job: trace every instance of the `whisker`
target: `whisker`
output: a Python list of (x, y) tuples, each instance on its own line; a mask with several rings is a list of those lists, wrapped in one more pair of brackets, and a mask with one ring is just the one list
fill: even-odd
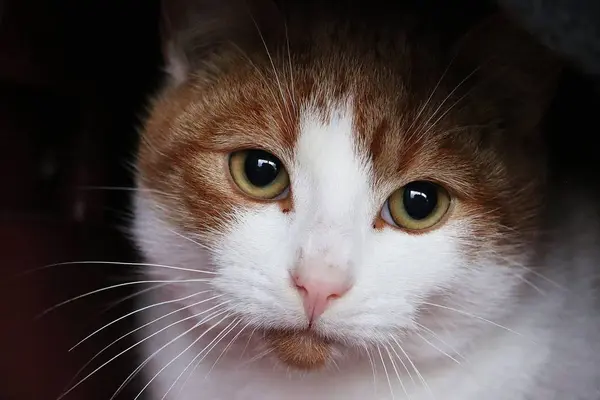
[(289, 35), (287, 22), (284, 21), (285, 32), (286, 40), (287, 51), (289, 67), (290, 79), (290, 87), (288, 87), (288, 92), (289, 92), (293, 107), (297, 110), (297, 105), (294, 93), (295, 93), (294, 77), (293, 73), (292, 58), (291, 54), (290, 45)]
[(415, 325), (419, 328), (425, 331), (438, 341), (443, 345), (445, 346), (457, 356), (463, 360), (464, 362), (467, 359), (463, 356), (455, 349), (443, 340), (431, 329), (415, 321)]
[(156, 290), (169, 285), (164, 283), (163, 284), (159, 284), (151, 287), (140, 290), (132, 294), (123, 297), (116, 301), (111, 303), (106, 307), (102, 310), (102, 313), (106, 312), (111, 309), (126, 301), (144, 294), (154, 290)]
[(433, 303), (423, 302), (422, 304), (447, 310), (455, 312), (459, 314), (485, 322), (511, 333), (525, 338), (525, 336), (507, 327), (474, 314), (470, 313), (454, 308)]
[(189, 272), (217, 275), (217, 272), (185, 268), (172, 266), (168, 265), (147, 263), (129, 262), (105, 261), (72, 261), (70, 262), (65, 262), (55, 263), (32, 269), (21, 273), (19, 276), (23, 276), (32, 273), (55, 267), (73, 265), (113, 265), (135, 267), (144, 267), (161, 268)]
[[(73, 378), (69, 383), (67, 387), (71, 385), (76, 378), (97, 358), (101, 355), (107, 350), (122, 340), (140, 330), (161, 320), (179, 312), (196, 306), (200, 304), (208, 302), (223, 296), (222, 294), (206, 299), (202, 300), (192, 304), (182, 307), (156, 318), (151, 321), (144, 324), (128, 332), (114, 340), (97, 353), (86, 363), (77, 372)], [(177, 323), (185, 321), (196, 316), (195, 315), (185, 319), (172, 324), (163, 329), (166, 329)], [(160, 333), (160, 331), (156, 333)]]
[(540, 295), (545, 296), (547, 295), (546, 292), (541, 289), (536, 285), (523, 276), (517, 275), (518, 279), (519, 279), (527, 285), (529, 286), (539, 293)]
[(193, 239), (174, 230), (167, 228), (165, 229), (176, 235), (198, 246), (203, 249), (209, 249), (209, 247)]
[[(190, 319), (194, 318), (211, 311), (218, 307), (222, 307), (230, 301), (225, 301), (200, 313), (186, 317), (166, 326), (125, 349), (102, 364), (75, 384), (60, 396), (56, 400), (60, 400), (104, 367), (130, 350), (167, 329), (175, 325)], [(95, 358), (102, 352), (124, 337), (134, 332), (135, 330), (118, 339), (112, 343), (95, 356), (93, 357)], [(140, 327), (135, 329), (138, 330), (143, 327)]]
[(251, 332), (241, 353), (239, 359), (241, 360), (245, 354), (252, 338), (258, 328), (258, 326), (256, 326)]
[[(439, 122), (440, 121), (457, 105), (467, 97), (471, 92), (472, 91), (468, 91), (459, 98), (444, 111), (434, 122), (430, 124), (430, 126), (419, 136), (423, 137), (427, 135)], [(426, 122), (429, 123), (430, 119)]]
[(423, 386), (429, 395), (435, 399), (435, 397), (426, 381), (416, 366), (400, 344), (392, 334), (391, 337), (392, 339), (406, 358), (409, 363), (417, 375)]
[[(481, 66), (479, 66), (476, 68), (457, 84), (453, 90), (448, 94), (438, 106), (429, 118), (425, 122), (422, 126), (427, 126), (433, 118), (435, 118), (444, 105), (465, 82), (481, 69)], [(448, 112), (446, 111), (444, 115)], [(439, 117), (438, 120), (439, 122)]]
[(281, 114), (282, 120), (285, 120), (282, 110), (275, 93), (271, 87), (266, 77), (263, 73), (247, 54), (236, 44), (232, 43), (233, 47), (240, 52), (240, 53), (248, 62), (255, 70), (259, 75), (265, 86), (265, 87), (276, 102), (278, 106), (279, 112)]
[(107, 186), (81, 186), (77, 188), (80, 190), (91, 191), (95, 190), (104, 191), (117, 191), (140, 192), (144, 192), (153, 193), (169, 197), (176, 197), (175, 195), (162, 191), (153, 189), (137, 187), (129, 187)]
[(239, 365), (236, 369), (238, 369), (244, 366), (246, 366), (259, 360), (265, 357), (274, 351), (273, 347), (268, 349), (258, 354), (247, 361)]
[[(207, 316), (187, 330), (167, 342), (145, 359), (124, 381), (109, 400), (113, 400), (121, 391), (141, 370), (147, 364), (160, 352), (184, 336), (188, 334), (202, 325), (224, 314), (229, 312), (229, 310), (225, 309), (212, 314), (212, 315)], [(156, 374), (144, 387), (134, 399), (135, 400), (139, 397), (144, 390), (145, 390), (158, 374)], [(220, 322), (226, 318), (231, 314), (227, 314)], [(158, 373), (162, 372), (166, 367), (163, 367)], [(174, 361), (172, 360), (168, 365), (169, 365)]]
[(397, 378), (402, 389), (408, 400), (410, 400), (410, 397), (403, 382), (401, 378), (395, 362), (389, 350), (388, 346), (384, 345), (384, 348), (386, 352), (391, 363)]
[(211, 367), (208, 372), (206, 376), (207, 378), (220, 360), (226, 353), (236, 340), (245, 330), (252, 323), (247, 323), (247, 324), (240, 329), (240, 330), (232, 339), (220, 354)]
[(377, 393), (377, 380), (375, 364), (371, 354), (367, 346), (365, 344), (364, 348), (366, 352), (368, 359), (369, 362), (371, 366), (373, 375), (373, 380), (374, 392)]
[(51, 307), (34, 318), (38, 319), (58, 308), (83, 298), (106, 291), (118, 288), (134, 285), (152, 283), (162, 283), (173, 284), (177, 283), (208, 282), (211, 280), (209, 279), (186, 279), (182, 280), (147, 280), (127, 282), (98, 289), (86, 293), (72, 298), (57, 304)]
[(523, 269), (542, 279), (551, 284), (560, 290), (569, 291), (569, 288), (566, 287), (545, 276), (545, 275), (537, 271), (533, 268), (528, 267), (524, 265), (515, 263), (511, 263), (511, 265), (513, 265)]
[(331, 359), (331, 364), (333, 364), (333, 365), (337, 371), (340, 371), (340, 368), (338, 364), (335, 360), (336, 359)]
[(396, 399), (394, 394), (393, 389), (387, 368), (385, 364), (385, 360), (384, 359), (379, 345), (377, 345), (377, 350), (383, 367), (384, 371), (392, 397), (392, 399)]
[[(137, 400), (150, 385), (162, 372), (176, 361), (199, 341), (209, 332), (230, 316), (230, 313), (226, 315), (214, 325), (211, 326), (207, 329), (188, 345), (185, 349), (180, 352), (174, 357), (157, 372), (154, 375), (146, 384), (134, 398), (133, 400)], [(145, 360), (144, 364), (148, 362), (155, 355), (171, 343), (167, 343), (166, 345), (160, 348), (156, 351), (148, 358)], [(168, 393), (168, 391), (165, 395), (165, 398)]]
[(413, 332), (426, 343), (439, 352), (454, 362), (459, 365), (461, 365), (461, 363), (455, 358), (451, 356), (451, 355), (437, 347), (422, 335), (417, 332)]
[(251, 12), (249, 12), (250, 17), (252, 20), (256, 28), (264, 47), (272, 68), (276, 82), (278, 86), (282, 101), (283, 106), (287, 104), (285, 97), (279, 77), (276, 69), (275, 64), (268, 47), (264, 37), (257, 22), (253, 16)]
[[(77, 378), (93, 361), (110, 348), (115, 344), (127, 337), (144, 328), (160, 320), (168, 317), (176, 313), (193, 307), (206, 302), (211, 301), (215, 299), (223, 296), (223, 294), (219, 294), (221, 295), (214, 296), (210, 298), (199, 301), (190, 305), (184, 306), (168, 313), (156, 318), (151, 321), (144, 324), (124, 334), (118, 338), (113, 341), (102, 349), (97, 353), (87, 362), (79, 369), (71, 380), (67, 385), (67, 388), (70, 387)], [(177, 323), (182, 322), (196, 316), (193, 316), (177, 322), (166, 327), (165, 329)]]
[[(194, 366), (188, 375), (178, 393), (177, 398), (179, 397), (185, 388), (189, 380), (194, 374), (197, 368), (213, 349), (218, 345), (220, 341), (230, 333), (240, 322), (241, 324), (241, 319), (238, 318), (233, 321), (226, 327), (208, 344), (190, 361), (179, 376), (177, 378), (175, 382), (177, 382), (189, 367), (194, 364)], [(162, 399), (163, 400), (172, 388), (171, 386), (165, 395)], [(197, 359), (202, 355), (202, 356), (198, 361)], [(234, 327), (229, 328), (232, 324)]]
[(130, 316), (149, 309), (159, 306), (179, 302), (184, 301), (184, 300), (198, 296), (198, 295), (210, 292), (209, 289), (205, 291), (197, 292), (193, 294), (180, 298), (161, 302), (152, 304), (133, 311), (126, 314), (106, 324), (100, 328), (90, 334), (70, 348), (69, 352), (73, 350), (89, 339), (103, 330), (116, 323)]
[(428, 97), (425, 102), (420, 108), (417, 114), (413, 119), (411, 123), (406, 131), (411, 133), (411, 130), (429, 104), (447, 73), (451, 67), (456, 58), (456, 54), (455, 54), (445, 69)]
[(388, 342), (392, 351), (405, 370), (409, 377), (413, 385), (413, 388), (416, 384), (416, 381), (415, 381), (413, 376), (407, 366), (404, 362), (401, 357), (397, 352), (393, 346)]

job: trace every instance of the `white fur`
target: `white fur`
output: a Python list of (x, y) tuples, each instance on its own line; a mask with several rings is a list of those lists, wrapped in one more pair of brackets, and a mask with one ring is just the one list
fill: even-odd
[[(294, 198), (294, 213), (283, 214), (276, 204), (239, 210), (231, 227), (219, 237), (218, 244), (203, 249), (201, 236), (183, 236), (176, 226), (169, 226), (151, 192), (139, 191), (136, 200), (135, 236), (148, 262), (215, 272), (211, 274), (149, 268), (148, 274), (169, 279), (207, 278), (211, 281), (171, 285), (169, 290), (156, 290), (143, 295), (143, 305), (189, 296), (198, 291), (215, 291), (141, 312), (140, 325), (181, 307), (216, 296), (220, 296), (158, 321), (140, 332), (139, 340), (184, 317), (189, 323), (176, 324), (142, 342), (143, 356), (148, 357), (201, 320), (192, 316), (224, 303), (228, 310), (197, 330), (182, 336), (153, 357), (144, 372), (147, 382), (159, 373), (147, 390), (151, 399), (161, 399), (181, 374), (181, 378), (166, 398), (223, 400), (338, 399), (539, 400), (560, 399), (595, 400), (600, 397), (599, 356), (590, 346), (598, 344), (598, 325), (594, 307), (593, 285), (587, 277), (596, 254), (588, 254), (593, 246), (565, 247), (540, 259), (546, 279), (517, 266), (528, 254), (505, 265), (489, 255), (468, 259), (459, 239), (469, 232), (469, 220), (451, 220), (441, 228), (422, 235), (410, 235), (391, 228), (376, 230), (371, 227), (388, 194), (375, 186), (371, 164), (354, 139), (352, 102), (333, 104), (328, 121), (313, 107), (305, 106), (293, 163), (288, 166)], [(306, 325), (300, 296), (290, 283), (289, 273), (301, 258), (312, 260), (326, 273), (326, 265), (334, 265), (355, 283), (351, 290), (324, 312), (317, 329), (348, 344), (336, 347), (335, 365), (322, 372), (301, 374), (286, 370), (269, 355), (253, 361), (265, 348), (258, 333), (247, 335), (257, 327), (293, 328)], [(196, 354), (219, 341), (214, 336), (228, 326), (231, 331), (195, 369)], [(462, 312), (429, 307), (433, 314), (417, 320), (419, 309), (426, 308), (426, 303), (437, 303)], [(214, 366), (215, 362), (241, 328), (245, 328)], [(418, 330), (417, 322), (436, 332)], [(536, 289), (524, 284), (525, 277)]]

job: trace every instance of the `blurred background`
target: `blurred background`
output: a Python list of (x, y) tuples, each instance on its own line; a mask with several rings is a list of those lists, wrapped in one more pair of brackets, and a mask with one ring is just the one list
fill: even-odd
[[(15, 278), (18, 274), (53, 263), (85, 260), (124, 261), (134, 259), (124, 233), (128, 215), (128, 191), (119, 188), (132, 188), (132, 164), (138, 128), (145, 112), (146, 99), (153, 91), (160, 75), (160, 53), (158, 29), (159, 2), (155, 0), (5, 0), (0, 2), (0, 321), (0, 399), (56, 399), (81, 367), (118, 335), (109, 329), (70, 353), (70, 348), (84, 337), (129, 308), (127, 300), (115, 305), (137, 289), (132, 288), (110, 291), (76, 301), (39, 318), (35, 316), (57, 303), (98, 288), (122, 282), (127, 268), (109, 265), (70, 265), (53, 267)], [(131, 371), (132, 357), (127, 354), (71, 393), (69, 399), (107, 400)], [(123, 340), (122, 344), (98, 359), (102, 361), (131, 344), (131, 340)], [(125, 320), (117, 329), (124, 333), (131, 329)]]
[[(136, 261), (135, 254), (125, 235), (129, 210), (129, 196), (133, 187), (132, 168), (138, 132), (146, 111), (147, 99), (158, 87), (162, 75), (159, 36), (159, 0), (0, 0), (0, 350), (0, 400), (56, 399), (85, 364), (106, 345), (134, 327), (127, 320), (110, 327), (73, 350), (69, 349), (96, 329), (131, 310), (131, 296), (141, 289), (128, 286), (82, 298), (36, 318), (55, 304), (96, 289), (120, 283), (135, 272), (132, 267), (107, 264), (69, 264), (42, 269), (23, 275), (27, 271), (56, 263), (86, 261)], [(594, 76), (583, 74), (576, 61), (564, 77), (548, 123), (548, 140), (553, 156), (553, 173), (560, 179), (579, 179), (595, 186), (598, 158), (596, 147), (598, 100)], [(136, 366), (135, 352), (128, 352), (77, 387), (66, 399), (107, 400)], [(97, 357), (79, 377), (83, 378), (97, 367), (132, 344), (130, 336)], [(442, 2), (460, 14), (470, 10), (473, 2), (456, 0)], [(132, 399), (140, 388), (134, 382), (117, 398)]]

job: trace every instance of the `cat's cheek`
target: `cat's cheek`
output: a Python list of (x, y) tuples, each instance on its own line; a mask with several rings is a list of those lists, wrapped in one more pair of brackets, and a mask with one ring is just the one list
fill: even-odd
[(298, 235), (293, 232), (293, 215), (282, 213), (278, 205), (274, 204), (251, 210), (238, 210), (234, 216), (228, 231), (223, 234), (222, 239), (215, 249), (213, 259), (218, 275), (214, 282), (215, 287), (231, 301), (232, 308), (252, 320), (272, 326), (282, 326), (299, 325), (304, 323), (301, 300), (292, 286), (289, 272), (295, 261), (298, 247), (297, 239)]
[(147, 193), (141, 190), (134, 198), (135, 215), (131, 228), (131, 234), (145, 262), (151, 265), (141, 266), (145, 275), (154, 276), (160, 279), (191, 278), (197, 278), (199, 273), (193, 271), (205, 271), (209, 273), (202, 276), (212, 276), (213, 268), (208, 244), (204, 244), (196, 237), (192, 238), (190, 234), (181, 232), (178, 226), (170, 222), (162, 204)]
[(452, 239), (455, 230), (450, 227), (431, 232), (425, 235), (411, 235), (392, 228), (373, 232), (362, 248), (362, 262), (356, 266), (355, 286), (333, 305), (322, 321), (326, 328), (338, 329), (350, 338), (367, 340), (402, 329), (410, 328), (418, 315), (423, 300), (445, 291), (460, 276), (463, 263), (458, 243)]

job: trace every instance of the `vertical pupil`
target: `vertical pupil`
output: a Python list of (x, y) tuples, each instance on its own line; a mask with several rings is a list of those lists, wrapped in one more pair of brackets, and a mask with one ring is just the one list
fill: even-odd
[(267, 152), (259, 150), (253, 150), (248, 152), (244, 163), (244, 168), (247, 179), (253, 185), (259, 187), (263, 187), (272, 183), (278, 176), (280, 169), (280, 161), (275, 157)]
[(421, 220), (427, 218), (435, 209), (438, 202), (437, 193), (437, 189), (434, 184), (426, 182), (414, 182), (409, 184), (405, 188), (403, 198), (404, 206), (406, 213), (412, 218), (416, 220)]

